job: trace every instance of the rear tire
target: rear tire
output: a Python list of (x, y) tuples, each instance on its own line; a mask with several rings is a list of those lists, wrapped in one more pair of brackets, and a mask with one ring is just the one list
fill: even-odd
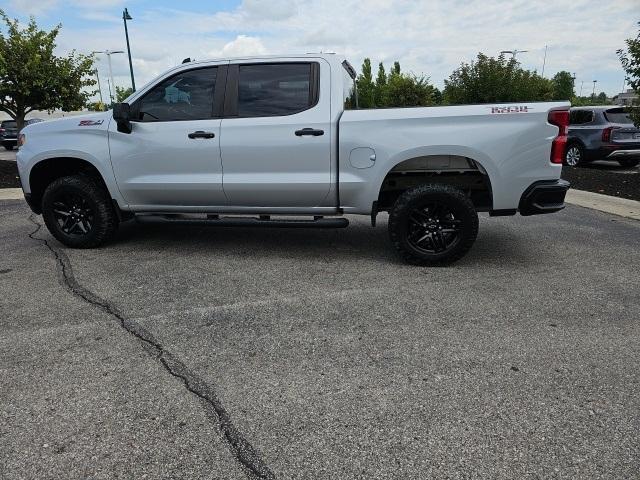
[(108, 192), (100, 181), (85, 175), (75, 175), (55, 179), (45, 190), (42, 201), (42, 212), (45, 223), (48, 229), (55, 238), (63, 244), (72, 248), (92, 248), (100, 246), (112, 239), (118, 229), (118, 218)]
[(621, 166), (625, 168), (632, 168), (640, 164), (640, 159), (620, 159), (618, 161)]
[(426, 266), (442, 266), (450, 264), (462, 258), (469, 250), (477, 237), (478, 229), (478, 217), (473, 202), (460, 190), (449, 185), (427, 184), (407, 190), (398, 198), (390, 212), (388, 227), (391, 242), (404, 259), (410, 264)]
[(577, 167), (584, 163), (584, 151), (580, 145), (573, 143), (568, 146), (565, 153), (564, 164), (566, 166)]

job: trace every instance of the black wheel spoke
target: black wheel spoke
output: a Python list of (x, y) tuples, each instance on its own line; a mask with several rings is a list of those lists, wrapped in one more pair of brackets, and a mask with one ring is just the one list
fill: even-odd
[(73, 236), (83, 236), (88, 234), (91, 230), (94, 216), (93, 211), (87, 200), (84, 196), (78, 194), (65, 192), (52, 202), (52, 213), (60, 228), (65, 234)]
[(415, 208), (410, 211), (408, 217), (408, 226), (407, 239), (409, 243), (419, 250), (431, 253), (441, 253), (446, 251), (451, 248), (459, 240), (462, 225), (462, 221), (456, 218), (446, 205), (434, 201), (433, 203)]

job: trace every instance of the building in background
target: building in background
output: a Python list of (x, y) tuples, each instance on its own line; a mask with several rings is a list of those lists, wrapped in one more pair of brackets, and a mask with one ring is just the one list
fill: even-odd
[(623, 92), (613, 97), (613, 102), (618, 105), (631, 105), (634, 101), (638, 99), (638, 95), (631, 89), (629, 89), (625, 92)]

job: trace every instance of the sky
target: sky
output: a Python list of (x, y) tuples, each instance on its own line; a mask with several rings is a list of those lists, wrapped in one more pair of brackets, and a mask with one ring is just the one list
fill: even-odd
[[(97, 50), (126, 50), (122, 13), (125, 6), (133, 18), (128, 24), (136, 83), (138, 88), (185, 58), (200, 59), (242, 55), (302, 53), (323, 51), (344, 54), (359, 72), (364, 57), (371, 58), (373, 65), (383, 61), (387, 69), (398, 59), (403, 70), (426, 76), (440, 89), (444, 81), (460, 63), (473, 61), (479, 51), (495, 57), (502, 50), (529, 50), (517, 56), (523, 67), (542, 72), (546, 45), (547, 51), (544, 75), (548, 77), (563, 69), (576, 74), (576, 93), (591, 94), (596, 79), (596, 93), (604, 91), (611, 96), (621, 91), (625, 77), (615, 50), (624, 46), (624, 39), (637, 36), (640, 17), (640, 0), (611, 0), (605, 3), (593, 0), (487, 0), (481, 1), (439, 0), (101, 0), (0, 0), (0, 6), (10, 17), (25, 21), (33, 14), (40, 26), (47, 28), (62, 23), (57, 50), (61, 55), (71, 50), (87, 53)], [(115, 85), (130, 87), (127, 54), (112, 55)], [(106, 100), (107, 61), (103, 56), (97, 63)]]

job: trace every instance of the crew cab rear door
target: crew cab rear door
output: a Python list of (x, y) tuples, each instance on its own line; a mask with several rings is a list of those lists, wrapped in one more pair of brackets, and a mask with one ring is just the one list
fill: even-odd
[(109, 143), (112, 165), (119, 190), (129, 205), (136, 210), (156, 211), (161, 210), (182, 210), (186, 207), (208, 207), (225, 205), (226, 201), (222, 187), (222, 167), (220, 153), (220, 126), (227, 67), (226, 63), (201, 65), (183, 69), (160, 80), (146, 91), (131, 104), (132, 117), (130, 133), (118, 132), (116, 122), (111, 122), (109, 128)]
[(229, 66), (224, 112), (221, 129), (221, 149), (223, 168), (223, 187), (230, 206), (256, 207), (313, 207), (321, 204), (329, 192), (331, 179), (330, 78), (329, 64), (321, 59), (299, 59), (287, 61), (232, 62)]

